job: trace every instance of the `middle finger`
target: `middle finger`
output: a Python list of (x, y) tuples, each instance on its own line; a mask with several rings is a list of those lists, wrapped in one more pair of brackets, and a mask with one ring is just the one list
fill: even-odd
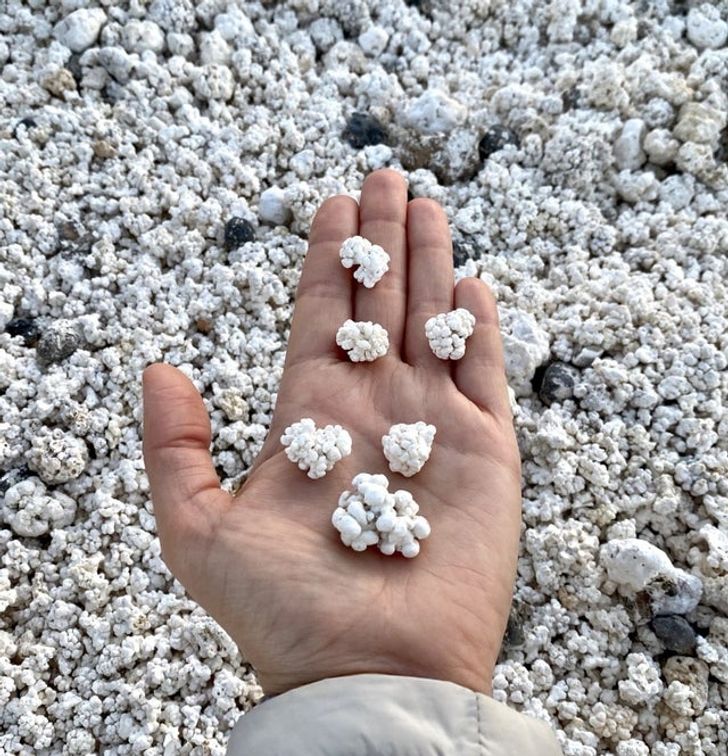
[(389, 270), (373, 288), (369, 289), (360, 284), (356, 285), (354, 301), (355, 320), (377, 322), (388, 330), (391, 353), (400, 355), (405, 325), (407, 294), (406, 290), (407, 274), (406, 243), (407, 187), (405, 179), (393, 170), (383, 169), (370, 174), (365, 180), (361, 192), (359, 218), (359, 234), (375, 244), (381, 245), (390, 256)]

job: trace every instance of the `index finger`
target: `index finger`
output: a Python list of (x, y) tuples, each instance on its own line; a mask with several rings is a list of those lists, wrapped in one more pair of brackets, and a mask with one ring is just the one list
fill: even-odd
[(335, 338), (339, 326), (353, 315), (353, 281), (351, 273), (342, 266), (339, 256), (340, 247), (346, 239), (358, 233), (359, 206), (354, 199), (345, 195), (338, 195), (324, 201), (314, 219), (309, 237), (309, 245), (296, 295), (296, 301), (289, 341), (287, 361), (296, 361), (329, 355), (333, 357), (338, 354)]

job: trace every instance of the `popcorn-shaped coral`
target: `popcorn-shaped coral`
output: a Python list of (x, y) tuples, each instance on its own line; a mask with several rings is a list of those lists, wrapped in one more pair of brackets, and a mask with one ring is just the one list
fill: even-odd
[(389, 347), (388, 333), (384, 327), (379, 324), (368, 321), (353, 321), (349, 319), (338, 329), (335, 342), (348, 353), (349, 358), (352, 362), (373, 361), (385, 355)]
[(364, 551), (369, 545), (376, 545), (382, 554), (391, 555), (398, 551), (408, 558), (416, 557), (420, 550), (419, 539), (426, 539), (432, 530), (427, 519), (418, 514), (419, 506), (408, 491), (400, 490), (392, 493), (388, 491), (389, 482), (386, 476), (379, 474), (360, 473), (352, 479), (353, 491), (344, 491), (332, 516), (331, 522), (340, 534), (342, 543), (357, 551)]
[(464, 308), (458, 308), (454, 310), (439, 314), (428, 319), (425, 325), (426, 335), (433, 353), (440, 359), (458, 360), (464, 356), (467, 338), (474, 332), (475, 318), (471, 312)]
[(380, 246), (372, 243), (362, 236), (354, 236), (345, 240), (340, 249), (340, 258), (343, 266), (348, 269), (355, 265), (360, 266), (354, 272), (354, 278), (368, 288), (372, 288), (383, 276), (389, 269), (390, 255)]
[(28, 537), (37, 537), (45, 534), (54, 528), (62, 528), (72, 523), (76, 513), (76, 502), (61, 491), (54, 491), (49, 495), (43, 482), (37, 478), (28, 478), (7, 489), (3, 498), (4, 503), (0, 507), (0, 519), (8, 524), (16, 535)]
[(37, 436), (33, 438), (27, 461), (29, 468), (37, 473), (44, 482), (50, 484), (64, 483), (73, 480), (82, 474), (88, 463), (88, 450), (84, 441), (58, 428), (42, 428)]
[(281, 437), (281, 442), (286, 448), (286, 454), (291, 461), (297, 464), (300, 469), (306, 470), (309, 478), (316, 479), (323, 477), (332, 469), (338, 461), (351, 454), (352, 446), (352, 440), (350, 435), (341, 425), (328, 425), (323, 428), (317, 428), (314, 421), (310, 418), (304, 418), (286, 428)]
[(435, 426), (421, 421), (411, 424), (400, 423), (391, 426), (388, 434), (382, 437), (383, 453), (389, 463), (390, 470), (400, 473), (406, 477), (411, 477), (420, 471), (429, 458), (436, 430)]

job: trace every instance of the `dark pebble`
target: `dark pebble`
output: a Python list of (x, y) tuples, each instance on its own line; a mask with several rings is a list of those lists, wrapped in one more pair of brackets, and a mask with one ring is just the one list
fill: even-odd
[(578, 371), (573, 367), (565, 363), (559, 362), (553, 362), (546, 366), (538, 393), (539, 397), (543, 403), (549, 405), (556, 401), (562, 401), (569, 398), (573, 395), (573, 388), (578, 376)]
[(59, 362), (74, 353), (80, 344), (80, 336), (75, 327), (66, 321), (50, 324), (43, 332), (36, 346), (37, 357), (43, 362), (49, 364)]
[(55, 252), (67, 256), (79, 254), (88, 254), (95, 240), (91, 234), (85, 233), (82, 227), (72, 221), (63, 221), (56, 225), (58, 239)]
[[(722, 163), (728, 162), (728, 128), (724, 128), (720, 135), (717, 147), (714, 152), (714, 157), (717, 162)], [(671, 173), (676, 173), (677, 171), (673, 163)]]
[(682, 654), (689, 654), (694, 651), (696, 644), (696, 633), (690, 624), (682, 617), (678, 615), (665, 615), (654, 617), (651, 624), (653, 630), (666, 649)]
[(524, 614), (523, 610), (523, 606), (514, 602), (511, 608), (507, 625), (503, 640), (503, 646), (509, 648), (519, 648), (525, 643), (525, 637), (523, 631)]
[(251, 223), (243, 218), (239, 217), (233, 217), (226, 223), (224, 237), (225, 246), (228, 251), (236, 248), (247, 242), (253, 241), (255, 237), (255, 230)]
[(481, 161), (486, 159), (499, 150), (510, 144), (518, 146), (519, 142), (518, 138), (513, 131), (501, 125), (494, 125), (485, 134), (481, 139), (478, 145), (478, 150)]
[(464, 264), (468, 259), (472, 259), (474, 256), (474, 251), (471, 245), (461, 241), (453, 241), (452, 245), (453, 251), (453, 265), (457, 267)]
[(365, 113), (355, 112), (351, 116), (343, 133), (343, 137), (356, 149), (360, 149), (368, 145), (387, 144), (387, 132), (385, 128), (378, 119)]
[(59, 238), (60, 240), (74, 241), (78, 240), (81, 235), (81, 229), (73, 220), (65, 220), (58, 223), (57, 227)]
[(15, 485), (31, 476), (33, 474), (29, 468), (25, 465), (23, 466), (0, 473), (0, 495), (4, 495), (7, 490)]
[(422, 15), (427, 16), (431, 16), (432, 12), (432, 0), (405, 0), (405, 4), (409, 6), (417, 9)]
[(40, 330), (34, 318), (16, 318), (7, 323), (5, 331), (12, 336), (22, 336), (24, 340), (25, 346), (33, 346), (38, 341)]
[(578, 106), (579, 98), (579, 94), (578, 89), (575, 87), (567, 91), (562, 92), (562, 100), (564, 113)]
[(65, 66), (71, 73), (78, 87), (80, 87), (82, 78), (82, 68), (80, 62), (81, 55), (77, 53), (73, 53), (70, 57)]

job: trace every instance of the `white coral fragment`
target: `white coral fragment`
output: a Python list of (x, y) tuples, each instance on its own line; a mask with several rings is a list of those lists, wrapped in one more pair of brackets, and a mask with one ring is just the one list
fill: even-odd
[(314, 421), (310, 418), (304, 418), (299, 421), (287, 427), (281, 437), (281, 442), (286, 448), (286, 456), (301, 469), (306, 470), (309, 478), (316, 479), (323, 477), (332, 469), (338, 461), (351, 454), (352, 446), (352, 440), (350, 435), (341, 425), (328, 425), (323, 428), (317, 428)]
[(349, 358), (352, 362), (373, 361), (385, 355), (389, 347), (389, 340), (387, 330), (379, 324), (368, 321), (355, 321), (347, 319), (337, 331), (336, 343), (348, 353)]
[(0, 521), (6, 522), (17, 536), (36, 537), (46, 534), (52, 529), (65, 527), (73, 522), (77, 508), (74, 500), (60, 491), (54, 491), (49, 495), (43, 482), (37, 478), (29, 478), (18, 483), (7, 490), (4, 497), (4, 504), (0, 505)]
[(88, 449), (84, 441), (58, 428), (49, 429), (44, 427), (32, 441), (32, 445), (28, 454), (27, 463), (29, 468), (38, 474), (42, 481), (49, 484), (66, 483), (79, 477), (84, 471), (88, 463)]
[(703, 588), (699, 577), (674, 566), (666, 553), (647, 541), (636, 538), (612, 539), (601, 546), (600, 561), (606, 569), (610, 580), (634, 592), (645, 590), (650, 597), (653, 614), (685, 614), (693, 610), (699, 603)]
[(365, 238), (357, 235), (346, 239), (340, 248), (340, 258), (343, 266), (348, 269), (355, 265), (359, 266), (354, 273), (354, 278), (368, 288), (372, 288), (383, 276), (389, 269), (390, 256), (381, 246), (374, 244)]
[(382, 437), (383, 453), (389, 463), (389, 469), (406, 477), (411, 477), (420, 471), (429, 458), (436, 430), (435, 426), (421, 421), (411, 424), (400, 423), (392, 425), (388, 434)]
[(356, 551), (364, 551), (369, 545), (376, 545), (382, 554), (391, 555), (398, 551), (408, 558), (416, 557), (420, 550), (419, 540), (427, 538), (432, 530), (426, 518), (418, 514), (419, 507), (409, 491), (399, 490), (393, 493), (388, 490), (389, 482), (386, 476), (379, 474), (360, 473), (352, 479), (353, 491), (345, 491), (341, 494), (337, 507), (332, 515), (331, 522), (340, 534), (342, 543)]
[(456, 360), (460, 359), (464, 356), (467, 338), (474, 332), (475, 318), (471, 312), (463, 307), (431, 317), (425, 324), (425, 332), (431, 348), (433, 352), (438, 358)]

